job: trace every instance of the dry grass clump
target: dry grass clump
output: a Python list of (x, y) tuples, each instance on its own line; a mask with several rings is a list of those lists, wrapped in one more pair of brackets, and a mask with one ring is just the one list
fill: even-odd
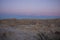
[(16, 26), (16, 24), (14, 23), (11, 24), (8, 25), (12, 27)]
[(13, 36), (15, 33), (11, 31), (9, 31), (5, 29), (0, 28), (0, 40), (9, 40), (13, 39)]
[[(57, 31), (52, 34), (52, 33), (47, 34), (42, 32), (37, 33), (37, 36), (33, 36), (38, 40), (60, 40), (60, 32)], [(50, 35), (49, 36), (49, 34), (50, 34)]]

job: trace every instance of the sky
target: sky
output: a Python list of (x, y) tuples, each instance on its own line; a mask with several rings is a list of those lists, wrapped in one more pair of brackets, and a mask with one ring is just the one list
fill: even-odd
[(59, 3), (60, 5), (60, 0), (0, 0), (0, 18), (2, 18), (6, 17), (7, 19), (8, 15), (10, 17), (23, 16), (28, 16), (26, 17), (31, 16), (39, 16), (37, 17), (44, 16), (48, 16), (46, 17), (51, 16), (56, 16), (60, 17), (60, 7)]

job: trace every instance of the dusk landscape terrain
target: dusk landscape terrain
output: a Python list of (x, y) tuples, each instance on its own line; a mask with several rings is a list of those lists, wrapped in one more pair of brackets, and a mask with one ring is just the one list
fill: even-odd
[(60, 5), (60, 0), (0, 0), (0, 5), (1, 3), (0, 8), (0, 40), (60, 40), (60, 7), (59, 3)]
[(14, 19), (6, 19), (0, 20), (0, 40), (60, 40), (60, 18), (58, 19), (18, 19), (12, 18)]

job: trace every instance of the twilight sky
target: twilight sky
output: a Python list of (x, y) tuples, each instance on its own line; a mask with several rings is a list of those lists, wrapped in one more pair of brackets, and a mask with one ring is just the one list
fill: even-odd
[(6, 17), (8, 15), (22, 15), (31, 16), (29, 15), (34, 16), (60, 16), (60, 7), (59, 3), (60, 5), (60, 0), (0, 0), (0, 15), (4, 15), (5, 13)]

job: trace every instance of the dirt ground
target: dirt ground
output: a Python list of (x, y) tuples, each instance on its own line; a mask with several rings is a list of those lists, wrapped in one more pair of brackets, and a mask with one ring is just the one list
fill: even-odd
[(2, 19), (4, 20), (0, 20), (0, 40), (60, 40), (60, 19), (43, 19), (45, 20), (41, 19)]

